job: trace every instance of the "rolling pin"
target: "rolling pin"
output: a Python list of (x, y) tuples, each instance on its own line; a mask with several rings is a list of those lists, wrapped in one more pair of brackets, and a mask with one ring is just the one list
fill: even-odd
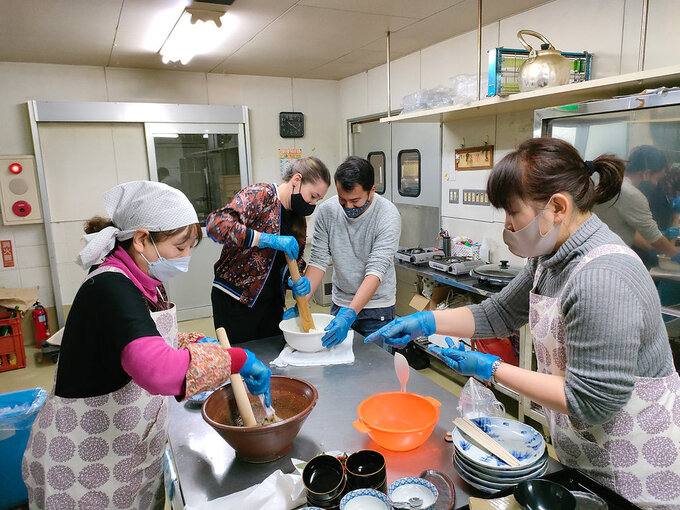
[[(231, 384), (238, 410), (243, 420), (244, 426), (257, 426), (257, 425), (244, 382), (242, 378), (239, 374), (231, 374)], [(216, 335), (220, 345), (224, 348), (230, 348), (230, 344), (226, 332), (224, 328), (221, 327), (216, 329)]]
[[(299, 313), (302, 321), (302, 327), (304, 332), (309, 332), (310, 329), (315, 329), (315, 327), (310, 309), (308, 300), (303, 296), (295, 295)], [(293, 283), (296, 283), (300, 278), (299, 270), (296, 261), (292, 260), (286, 253), (285, 257)]]

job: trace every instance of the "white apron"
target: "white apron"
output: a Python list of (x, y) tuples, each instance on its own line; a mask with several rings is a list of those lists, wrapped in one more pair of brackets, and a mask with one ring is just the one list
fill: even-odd
[[(610, 421), (601, 425), (590, 426), (573, 417), (544, 408), (556, 454), (563, 464), (580, 470), (608, 486), (627, 499), (644, 508), (680, 509), (680, 379), (677, 372), (670, 376), (661, 378), (638, 377), (629, 401)], [(564, 376), (567, 359), (565, 324), (561, 311), (561, 294), (554, 298), (539, 295), (534, 292), (544, 267), (538, 264), (530, 297), (529, 321), (539, 372), (555, 375)], [(589, 252), (574, 269), (567, 282), (590, 261), (598, 257), (616, 253), (638, 257), (630, 248), (617, 245), (604, 245)]]
[[(22, 464), (22, 474), (28, 490), (30, 508), (52, 510), (138, 509), (163, 508), (162, 459), (167, 436), (168, 406), (167, 397), (151, 394), (131, 381), (123, 387), (109, 394), (87, 398), (64, 398), (56, 396), (53, 390), (35, 420)], [(150, 313), (160, 333), (169, 345), (177, 347), (177, 325), (176, 310), (173, 304), (169, 310)], [(104, 272), (123, 272), (116, 268), (104, 266), (90, 273), (88, 279)]]

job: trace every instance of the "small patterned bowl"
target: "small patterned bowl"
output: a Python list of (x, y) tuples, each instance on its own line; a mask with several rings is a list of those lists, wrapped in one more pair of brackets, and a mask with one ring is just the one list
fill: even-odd
[(384, 494), (374, 489), (357, 489), (346, 494), (342, 499), (340, 505), (340, 510), (390, 510), (391, 508), (389, 500)]
[(397, 480), (390, 485), (388, 489), (388, 495), (391, 500), (396, 502), (407, 501), (413, 497), (418, 497), (422, 499), (421, 510), (432, 510), (438, 497), (438, 492), (435, 486), (430, 482), (422, 478), (412, 477), (405, 477)]

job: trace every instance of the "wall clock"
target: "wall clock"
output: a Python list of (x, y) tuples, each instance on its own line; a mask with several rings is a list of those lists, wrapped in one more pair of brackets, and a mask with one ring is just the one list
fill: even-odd
[(304, 136), (304, 114), (301, 112), (280, 112), (279, 117), (279, 126), (280, 136), (283, 138), (300, 138)]

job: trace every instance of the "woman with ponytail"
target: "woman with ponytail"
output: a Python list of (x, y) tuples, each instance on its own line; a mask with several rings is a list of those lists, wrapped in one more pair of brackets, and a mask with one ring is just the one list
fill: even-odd
[(623, 161), (608, 154), (585, 162), (572, 145), (558, 139), (540, 138), (527, 140), (500, 161), (491, 173), (486, 187), (491, 204), (507, 212), (503, 237), (511, 252), (529, 260), (517, 277), (500, 292), (477, 305), (441, 311), (419, 313), (397, 319), (368, 337), (366, 341), (380, 340), (399, 349), (418, 336), (436, 333), (475, 338), (504, 337), (528, 322), (537, 359), (537, 372), (509, 365), (494, 355), (465, 350), (462, 343), (448, 348), (429, 348), (457, 373), (499, 383), (542, 404), (559, 461), (587, 473), (643, 508), (668, 508), (680, 498), (680, 379), (675, 369), (656, 290), (648, 272), (636, 254), (591, 211), (594, 205), (612, 200), (620, 193), (623, 177)]

